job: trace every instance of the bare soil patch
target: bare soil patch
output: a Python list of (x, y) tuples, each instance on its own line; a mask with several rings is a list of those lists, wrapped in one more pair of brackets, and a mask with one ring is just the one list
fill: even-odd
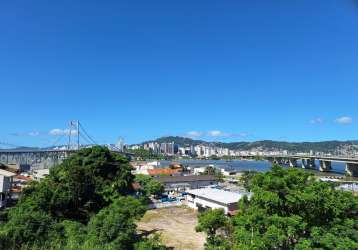
[(156, 232), (161, 234), (162, 243), (171, 248), (178, 250), (203, 250), (206, 237), (204, 233), (198, 233), (194, 230), (197, 223), (197, 212), (187, 207), (169, 207), (171, 208), (166, 208), (151, 210), (147, 211), (142, 220), (137, 223), (139, 232), (146, 234), (147, 233), (154, 233)]

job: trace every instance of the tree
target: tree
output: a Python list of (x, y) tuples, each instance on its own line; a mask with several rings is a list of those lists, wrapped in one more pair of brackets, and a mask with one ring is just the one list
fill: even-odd
[(242, 184), (246, 190), (250, 191), (253, 177), (257, 174), (257, 171), (244, 171), (241, 176), (240, 179), (240, 180)]
[(164, 187), (162, 183), (154, 179), (150, 176), (141, 174), (139, 174), (135, 176), (135, 181), (138, 182), (141, 186), (143, 192), (147, 195), (161, 195), (164, 191)]
[(218, 168), (211, 166), (207, 166), (209, 167), (206, 167), (204, 172), (201, 174), (206, 175), (213, 175), (219, 179), (219, 181), (223, 181), (224, 177), (222, 173), (220, 168)]
[(85, 223), (89, 220), (90, 216), (96, 213), (105, 206), (109, 204), (111, 200), (118, 196), (127, 194), (132, 192), (132, 185), (133, 177), (131, 173), (131, 167), (126, 158), (116, 153), (110, 152), (107, 148), (97, 146), (90, 148), (82, 149), (67, 159), (61, 164), (51, 169), (50, 175), (42, 181), (31, 184), (29, 188), (25, 189), (21, 198), (19, 205), (23, 203), (32, 203), (39, 209), (49, 212), (51, 216), (60, 219), (72, 219), (81, 221)]
[(151, 237), (143, 240), (135, 245), (135, 250), (166, 250), (167, 248), (159, 243), (160, 241), (160, 236), (159, 234), (155, 234)]
[(0, 229), (0, 249), (9, 249), (20, 248), (24, 244), (30, 242), (38, 243), (45, 242), (50, 235), (55, 232), (57, 226), (56, 222), (50, 215), (45, 212), (34, 209), (31, 205), (27, 206), (22, 205), (11, 210), (9, 213), (9, 217), (11, 218), (8, 223), (3, 224)]
[(92, 245), (104, 246), (108, 245), (116, 249), (131, 249), (136, 241), (136, 229), (135, 220), (143, 216), (146, 209), (139, 201), (131, 197), (122, 197), (117, 199), (109, 206), (103, 209), (91, 219), (87, 227), (88, 235), (87, 244)]
[(252, 177), (250, 187), (254, 194), (249, 201), (246, 197), (240, 201), (238, 214), (230, 220), (233, 227), (231, 233), (222, 240), (218, 246), (217, 242), (213, 244), (208, 239), (208, 250), (212, 245), (225, 248), (230, 241), (232, 249), (354, 249), (358, 249), (358, 198), (351, 193), (337, 190), (332, 184), (316, 181), (309, 173), (293, 168), (287, 169), (274, 165), (271, 171), (264, 173), (259, 173)]
[(129, 153), (133, 154), (135, 158), (142, 160), (150, 160), (148, 159), (160, 160), (165, 158), (162, 154), (158, 154), (153, 152), (153, 151), (141, 148), (139, 149), (127, 149), (126, 151)]
[(199, 214), (198, 219), (198, 224), (196, 228), (197, 233), (198, 232), (205, 232), (207, 235), (207, 243), (210, 245), (217, 245), (217, 242), (220, 241), (220, 237), (217, 236), (217, 230), (218, 230), (227, 226), (228, 220), (223, 209), (215, 209), (211, 210), (211, 209), (203, 213)]
[[(96, 146), (94, 147), (80, 150), (59, 165), (51, 169), (49, 176), (40, 182), (33, 182), (24, 191), (17, 205), (1, 216), (5, 221), (0, 224), (0, 249), (45, 249), (59, 250), (64, 249), (70, 250), (81, 249), (86, 250), (109, 249), (133, 249), (134, 244), (143, 240), (136, 235), (136, 226), (134, 222), (144, 213), (145, 209), (141, 201), (128, 196), (133, 193), (132, 186), (133, 177), (131, 173), (131, 167), (126, 158), (103, 147)], [(156, 187), (151, 187), (154, 191)]]
[(153, 195), (157, 196), (161, 195), (164, 191), (164, 187), (162, 183), (153, 179), (147, 184), (146, 188), (147, 192), (147, 193)]

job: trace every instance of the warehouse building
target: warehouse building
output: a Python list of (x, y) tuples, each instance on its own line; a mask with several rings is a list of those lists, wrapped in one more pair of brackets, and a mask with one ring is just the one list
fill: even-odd
[(186, 176), (164, 176), (154, 177), (154, 179), (160, 182), (164, 185), (165, 189), (165, 191), (185, 191), (189, 189), (195, 189), (207, 187), (211, 185), (217, 185), (218, 183), (218, 178), (214, 176), (210, 175), (190, 175)]
[(242, 193), (231, 192), (213, 188), (203, 188), (201, 189), (188, 190), (186, 198), (188, 206), (192, 208), (200, 211), (204, 211), (208, 209), (224, 209), (225, 213), (229, 215), (234, 215), (238, 208), (238, 201), (246, 195), (250, 199), (253, 193), (242, 192)]

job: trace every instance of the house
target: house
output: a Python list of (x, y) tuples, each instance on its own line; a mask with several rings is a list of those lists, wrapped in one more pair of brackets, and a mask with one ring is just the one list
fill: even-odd
[(36, 169), (38, 170), (33, 170), (33, 179), (36, 180), (40, 180), (48, 176), (50, 171), (49, 169)]
[(4, 164), (6, 168), (7, 169), (13, 172), (21, 173), (22, 172), (30, 171), (30, 164), (11, 163), (7, 163), (9, 164)]
[(156, 161), (152, 162), (138, 163), (130, 163), (132, 166), (134, 170), (131, 172), (134, 174), (143, 174), (148, 175), (148, 170), (153, 169), (160, 166), (160, 162)]
[(225, 169), (221, 169), (221, 173), (225, 176), (231, 176), (236, 175), (238, 171), (234, 169), (230, 169), (226, 168)]
[(187, 192), (186, 201), (187, 199), (187, 205), (192, 208), (200, 211), (204, 211), (208, 209), (220, 209), (218, 208), (224, 209), (226, 215), (234, 215), (238, 207), (238, 201), (246, 194), (249, 198), (253, 195), (250, 193), (239, 193), (227, 191), (222, 190), (213, 188), (204, 188), (200, 189), (197, 189), (185, 191)]
[(11, 191), (11, 199), (14, 200), (18, 200), (23, 189), (25, 187), (32, 181), (32, 177), (25, 173), (26, 174), (23, 174), (17, 175), (13, 177), (13, 183)]
[(206, 170), (207, 167), (205, 166), (203, 167), (197, 167), (193, 169), (193, 173), (196, 175), (204, 174)]
[(166, 191), (184, 191), (189, 189), (193, 189), (202, 188), (212, 185), (217, 185), (218, 183), (218, 178), (214, 176), (210, 175), (189, 175), (187, 176), (164, 176), (154, 177), (154, 179), (160, 182), (164, 185)]
[(0, 208), (2, 208), (6, 206), (7, 201), (9, 198), (11, 194), (12, 182), (13, 184), (13, 178), (16, 174), (12, 172), (1, 169), (0, 170)]

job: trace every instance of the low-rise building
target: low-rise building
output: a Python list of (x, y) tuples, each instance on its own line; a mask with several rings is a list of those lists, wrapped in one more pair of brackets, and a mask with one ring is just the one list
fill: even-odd
[(19, 172), (17, 173), (25, 172), (30, 170), (30, 164), (14, 163), (10, 163), (6, 164), (3, 164), (3, 165), (6, 169), (11, 171), (14, 172)]
[(1, 169), (0, 170), (0, 208), (5, 207), (8, 199), (9, 199), (11, 195), (11, 191), (13, 180), (13, 178), (16, 174), (12, 172)]
[(231, 176), (236, 175), (238, 171), (234, 169), (221, 169), (221, 173), (225, 176)]
[(155, 179), (163, 184), (165, 188), (165, 191), (185, 191), (189, 189), (194, 189), (203, 188), (212, 185), (217, 185), (218, 183), (218, 178), (214, 176), (210, 175), (189, 175), (187, 176), (164, 176), (155, 177)]
[(36, 169), (38, 170), (33, 170), (33, 179), (36, 180), (40, 180), (48, 176), (50, 171), (49, 169)]
[(205, 166), (203, 167), (197, 167), (193, 169), (193, 173), (196, 175), (204, 174), (207, 167)]
[(148, 175), (148, 170), (153, 169), (160, 166), (160, 162), (156, 161), (152, 162), (136, 163), (131, 163), (133, 169), (132, 173), (135, 174), (143, 174)]
[(227, 191), (222, 190), (213, 188), (203, 188), (201, 189), (188, 190), (186, 198), (188, 206), (192, 208), (200, 211), (204, 211), (208, 209), (224, 209), (225, 213), (229, 215), (234, 215), (238, 207), (238, 202), (245, 194), (250, 198), (252, 194), (250, 193), (239, 193)]

